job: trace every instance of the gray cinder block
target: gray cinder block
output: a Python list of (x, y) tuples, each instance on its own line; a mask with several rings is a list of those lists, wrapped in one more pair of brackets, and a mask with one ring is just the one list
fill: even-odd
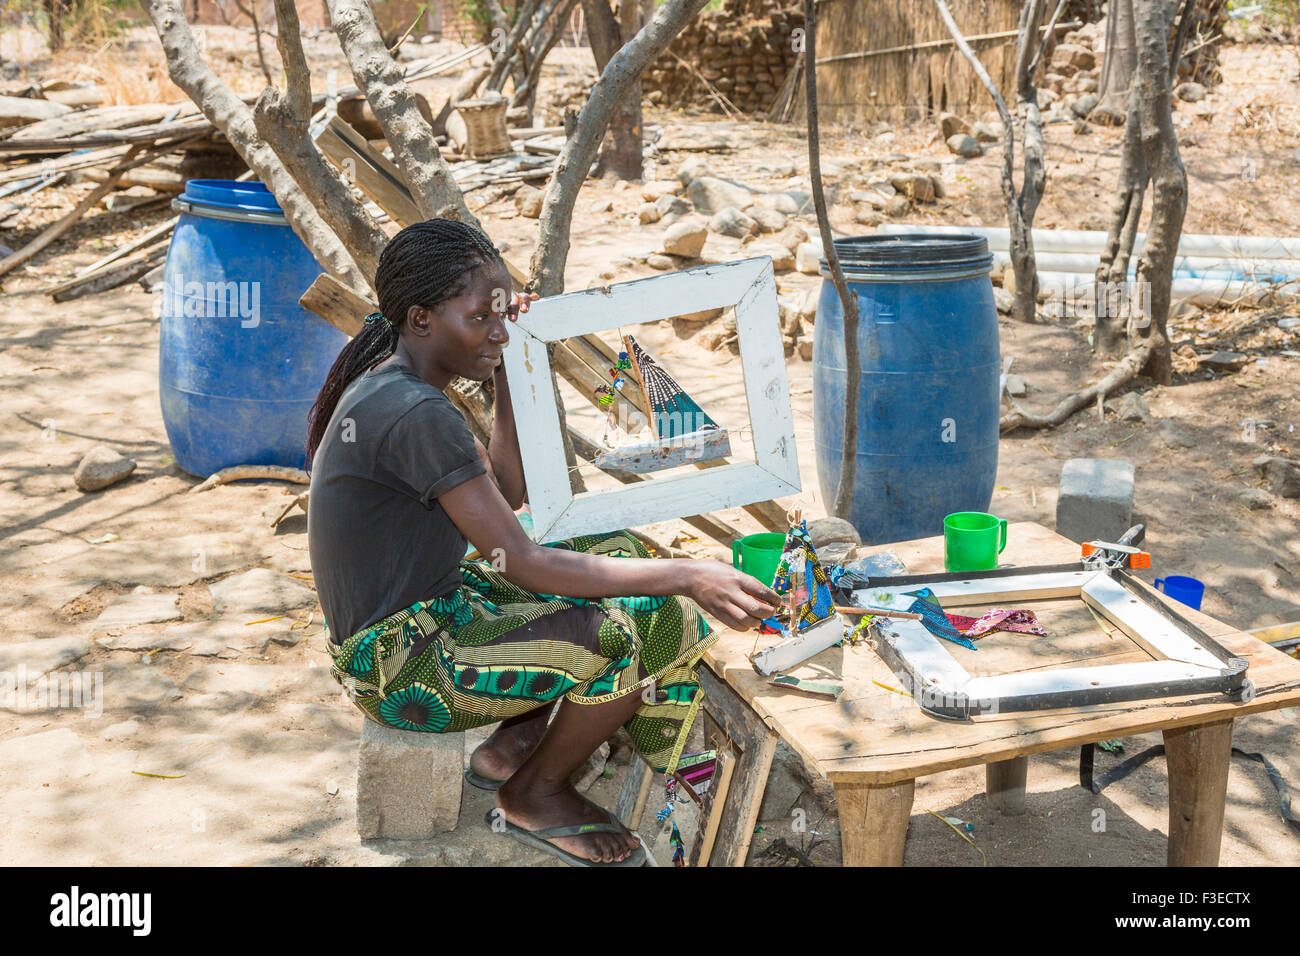
[(361, 839), (382, 838), (404, 840), (426, 839), (439, 832), (454, 829), (457, 824), (461, 798), (464, 744), (464, 733), (428, 733), (398, 730), (366, 718), (361, 738), (358, 768), (357, 803), (357, 828)]
[(1078, 459), (1069, 459), (1063, 467), (1059, 488), (1056, 517), (1056, 530), (1058, 534), (1079, 542), (1094, 540), (1116, 541), (1132, 524), (1135, 471), (1133, 463), (1127, 460)]

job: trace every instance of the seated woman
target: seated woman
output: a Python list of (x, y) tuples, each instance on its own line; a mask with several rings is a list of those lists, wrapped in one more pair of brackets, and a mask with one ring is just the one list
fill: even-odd
[[(509, 388), (501, 364), (509, 320), (529, 303), (515, 294), (500, 254), (481, 231), (455, 220), (429, 220), (401, 230), (384, 248), (374, 280), (380, 308), (338, 356), (311, 412), (308, 445), (312, 469), (309, 544), (315, 580), (331, 639), (332, 673), (370, 719), (414, 732), (452, 732), (502, 722), (471, 757), (470, 782), (498, 792), (489, 824), (578, 865), (642, 863), (645, 851), (617, 820), (574, 790), (569, 777), (621, 724), (652, 767), (661, 772), (675, 767), (697, 706), (697, 660), (715, 639), (695, 603), (732, 628), (751, 628), (774, 611), (780, 599), (758, 581), (718, 561), (656, 560), (625, 530), (539, 546), (524, 533), (514, 513), (526, 496)], [(495, 383), (495, 418), (486, 450), (443, 392), (456, 376)], [(485, 560), (463, 560), (468, 538)]]

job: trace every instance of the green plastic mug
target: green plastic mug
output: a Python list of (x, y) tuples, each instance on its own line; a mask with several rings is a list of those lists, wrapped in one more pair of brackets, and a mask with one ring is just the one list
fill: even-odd
[(946, 572), (958, 572), (992, 570), (998, 568), (998, 556), (1006, 546), (1007, 534), (1007, 521), (986, 513), (972, 512), (961, 512), (948, 515), (944, 520), (944, 560)]
[(779, 533), (756, 533), (732, 541), (733, 566), (754, 577), (767, 586), (772, 586), (784, 547), (786, 535)]

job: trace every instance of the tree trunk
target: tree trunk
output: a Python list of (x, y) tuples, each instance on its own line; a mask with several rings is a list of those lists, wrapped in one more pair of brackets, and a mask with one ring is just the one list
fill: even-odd
[[(626, 180), (640, 180), (643, 173), (642, 103), (640, 77), (639, 73), (629, 85), (627, 91), (617, 105), (602, 147), (597, 171), (602, 176), (611, 176)], [(606, 0), (583, 0), (591, 46), (599, 69), (603, 70), (616, 51), (633, 38), (653, 13), (653, 0), (619, 0), (617, 12), (611, 8)]]
[(1145, 372), (1160, 384), (1168, 384), (1172, 377), (1170, 346), (1166, 331), (1171, 299), (1172, 274), (1187, 204), (1187, 176), (1181, 160), (1171, 112), (1171, 79), (1182, 44), (1175, 42), (1174, 63), (1170, 62), (1168, 39), (1178, 0), (1134, 0), (1137, 15), (1138, 65), (1136, 83), (1142, 128), (1140, 137), (1145, 165), (1152, 182), (1152, 215), (1136, 270), (1136, 285), (1140, 292), (1141, 311), (1130, 325), (1129, 348), (1145, 346), (1151, 350)]
[(1123, 116), (1127, 113), (1128, 97), (1137, 64), (1137, 43), (1135, 29), (1135, 5), (1138, 0), (1108, 0), (1106, 46), (1099, 81), (1098, 94), (1100, 98), (1098, 109), (1105, 115)]

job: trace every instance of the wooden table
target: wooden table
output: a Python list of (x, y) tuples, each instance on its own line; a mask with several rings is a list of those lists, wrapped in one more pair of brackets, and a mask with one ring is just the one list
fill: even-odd
[[(756, 634), (726, 631), (706, 655), (701, 669), (706, 734), (732, 758), (723, 805), (712, 816), (710, 865), (743, 865), (778, 737), (832, 784), (838, 801), (844, 865), (901, 865), (917, 776), (985, 764), (989, 801), (1005, 813), (1023, 813), (1028, 755), (1159, 730), (1164, 735), (1169, 779), (1169, 866), (1218, 864), (1234, 718), (1300, 703), (1300, 662), (1202, 613), (1175, 604), (1181, 612), (1250, 664), (1248, 674), (1258, 690), (1253, 701), (1236, 703), (1214, 696), (1185, 697), (979, 718), (969, 723), (946, 722), (923, 714), (910, 697), (872, 682), (898, 687), (900, 681), (868, 646), (828, 649), (792, 671), (795, 676), (834, 681), (846, 689), (836, 702), (770, 686), (749, 664)], [(1151, 658), (1122, 633), (1106, 634), (1078, 599), (1027, 602), (1050, 634), (1046, 637), (996, 631), (979, 639), (977, 652), (947, 642), (943, 644), (969, 672), (1000, 673), (1074, 664), (1123, 663)], [(1079, 545), (1035, 523), (1011, 524), (1001, 566), (1051, 565), (1079, 559)], [(942, 536), (858, 550), (859, 555), (892, 548), (912, 573), (942, 572)], [(762, 635), (757, 648), (777, 642), (774, 636)]]

